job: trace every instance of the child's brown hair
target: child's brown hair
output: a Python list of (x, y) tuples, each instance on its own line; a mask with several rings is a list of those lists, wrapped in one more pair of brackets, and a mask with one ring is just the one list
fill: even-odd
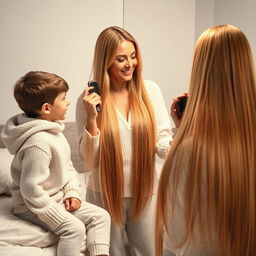
[(64, 79), (60, 77), (55, 74), (41, 71), (30, 71), (22, 77), (17, 81), (14, 87), (14, 96), (20, 108), (30, 117), (34, 118), (39, 116), (39, 112), (43, 104), (46, 103), (53, 104), (55, 99), (59, 93), (68, 91), (69, 87), (67, 83)]

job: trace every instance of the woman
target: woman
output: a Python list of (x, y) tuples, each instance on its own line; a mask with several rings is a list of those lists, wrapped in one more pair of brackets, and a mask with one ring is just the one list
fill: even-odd
[[(85, 170), (90, 173), (87, 192), (87, 200), (108, 210), (112, 218), (110, 255), (115, 256), (125, 255), (125, 234), (127, 237), (129, 250), (132, 255), (141, 256), (152, 256), (155, 252), (154, 240), (155, 236), (155, 212), (157, 185), (157, 178), (155, 168), (155, 152), (163, 159), (169, 147), (170, 135), (170, 121), (162, 94), (158, 86), (151, 81), (143, 81), (142, 76), (142, 63), (140, 51), (134, 38), (124, 29), (117, 27), (111, 27), (104, 30), (99, 36), (96, 43), (93, 65), (93, 74), (92, 79), (97, 81), (100, 87), (101, 95), (94, 93), (89, 93), (92, 87), (88, 87), (79, 98), (77, 103), (76, 120), (79, 139), (80, 154), (84, 160)], [(95, 107), (100, 104), (101, 111), (97, 112)]]
[(196, 45), (190, 83), (189, 98), (181, 125), (176, 135), (163, 168), (158, 191), (157, 218), (157, 256), (162, 254), (162, 240), (163, 230), (165, 230), (165, 239), (167, 247), (178, 255), (221, 255), (226, 256), (255, 255), (256, 247), (256, 137), (255, 129), (256, 125), (256, 87), (253, 58), (248, 41), (243, 33), (236, 27), (229, 25), (222, 25), (210, 28), (201, 35)]

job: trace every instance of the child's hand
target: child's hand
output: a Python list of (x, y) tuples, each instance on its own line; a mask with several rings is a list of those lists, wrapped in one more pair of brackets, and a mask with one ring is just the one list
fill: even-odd
[(66, 210), (71, 212), (76, 210), (80, 208), (81, 204), (81, 201), (78, 199), (73, 197), (71, 198), (67, 198), (65, 201), (65, 206)]

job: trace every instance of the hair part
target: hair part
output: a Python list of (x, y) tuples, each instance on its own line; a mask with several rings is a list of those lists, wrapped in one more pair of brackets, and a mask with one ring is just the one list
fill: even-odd
[(45, 103), (53, 104), (56, 97), (62, 92), (67, 92), (69, 88), (68, 84), (64, 79), (60, 77), (55, 74), (41, 71), (30, 71), (22, 77), (17, 81), (14, 87), (14, 96), (19, 106), (28, 116), (33, 118), (38, 117), (42, 106)]
[[(159, 186), (158, 197), (156, 233), (157, 237), (157, 255), (162, 255), (161, 240), (164, 227), (173, 216), (173, 212), (166, 212), (167, 204), (175, 207), (177, 200), (177, 190), (183, 181), (185, 189), (184, 195), (185, 233), (179, 247), (190, 241), (195, 240), (195, 230), (198, 229), (202, 239), (208, 245), (216, 239), (221, 255), (253, 255), (255, 251), (256, 239), (256, 173), (256, 136), (255, 132), (256, 122), (255, 112), (256, 108), (256, 88), (254, 63), (248, 40), (241, 30), (231, 25), (223, 25), (210, 28), (201, 35), (196, 45), (190, 81), (189, 98), (180, 128), (173, 142), (163, 169)], [(188, 156), (188, 165), (183, 169), (181, 165), (184, 160), (184, 150)], [(183, 176), (185, 171), (185, 181)]]

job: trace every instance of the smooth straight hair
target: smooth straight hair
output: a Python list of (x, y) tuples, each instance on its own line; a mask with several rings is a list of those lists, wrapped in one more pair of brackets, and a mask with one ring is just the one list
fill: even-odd
[(132, 163), (131, 167), (132, 175), (132, 182), (133, 212), (135, 218), (139, 217), (141, 213), (150, 200), (153, 189), (153, 185), (155, 157), (155, 145), (156, 135), (155, 120), (152, 107), (143, 83), (142, 74), (142, 63), (140, 51), (137, 42), (128, 32), (121, 28), (115, 26), (108, 28), (101, 32), (97, 40), (95, 49), (92, 74), (94, 80), (98, 81), (101, 90), (102, 106), (102, 110), (97, 117), (98, 126), (101, 132), (100, 143), (99, 163), (101, 192), (108, 210), (114, 222), (119, 224), (123, 224), (123, 207), (124, 185), (123, 163), (122, 150), (120, 138), (118, 121), (115, 108), (114, 101), (111, 95), (111, 88), (110, 79), (108, 71), (115, 59), (115, 55), (118, 45), (123, 41), (129, 41), (133, 43), (136, 51), (136, 56), (138, 63), (134, 71), (132, 80), (128, 82), (127, 87), (129, 91), (129, 97), (132, 121)]
[[(164, 230), (167, 229), (168, 222), (173, 220), (173, 210), (177, 203), (178, 189), (184, 186), (184, 201), (180, 203), (184, 204), (185, 232), (178, 247), (182, 247), (186, 243), (195, 241), (195, 232), (199, 231), (201, 241), (209, 245), (216, 239), (217, 246), (222, 256), (255, 255), (256, 249), (256, 116), (256, 96), (255, 67), (250, 47), (247, 39), (240, 29), (230, 25), (213, 26), (203, 33), (196, 44), (190, 81), (189, 98), (181, 126), (173, 142), (163, 168), (159, 186), (157, 212), (156, 235), (157, 256), (162, 255), (162, 239)], [(182, 167), (185, 161), (188, 165)], [(167, 231), (167, 237), (171, 238)]]

